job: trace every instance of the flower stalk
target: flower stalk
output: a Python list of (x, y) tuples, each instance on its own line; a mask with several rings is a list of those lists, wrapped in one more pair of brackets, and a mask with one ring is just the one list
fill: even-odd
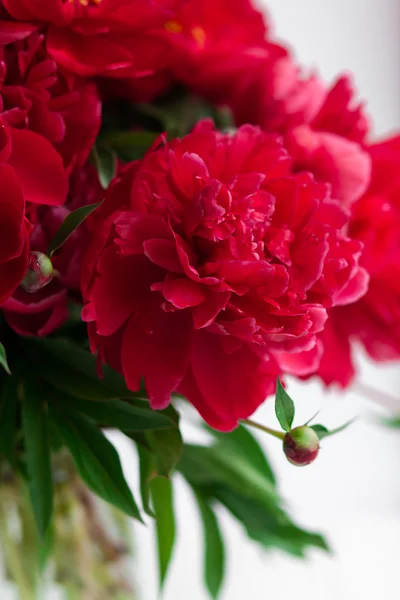
[(252, 420), (248, 419), (243, 419), (242, 423), (249, 426), (260, 430), (274, 437), (283, 441), (285, 436), (285, 432), (279, 431), (260, 424)]

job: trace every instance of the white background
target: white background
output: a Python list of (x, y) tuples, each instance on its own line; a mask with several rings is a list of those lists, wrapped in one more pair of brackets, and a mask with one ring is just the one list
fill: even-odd
[[(224, 534), (227, 540), (228, 568), (222, 600), (288, 600), (296, 594), (296, 600), (380, 600), (386, 597), (397, 597), (400, 553), (400, 433), (376, 426), (373, 422), (381, 409), (357, 392), (325, 394), (318, 384), (298, 384), (290, 381), (289, 390), (296, 401), (299, 424), (322, 408), (319, 420), (330, 426), (335, 426), (356, 415), (362, 416), (351, 428), (337, 437), (326, 441), (316, 463), (304, 469), (292, 468), (285, 460), (277, 440), (259, 436), (278, 474), (281, 488), (295, 518), (306, 527), (324, 531), (336, 553), (333, 558), (312, 551), (307, 562), (301, 562), (278, 553), (267, 554), (247, 540), (240, 527), (225, 513), (221, 513)], [(327, 80), (333, 79), (340, 71), (349, 70), (354, 73), (361, 97), (368, 99), (378, 135), (400, 128), (400, 0), (271, 0), (260, 4), (268, 6), (279, 37), (290, 41), (303, 65), (318, 69)], [(178, 520), (178, 540), (172, 568), (164, 594), (164, 600), (207, 600), (202, 581), (202, 532), (190, 492), (179, 479), (175, 489)], [(135, 568), (142, 600), (157, 600), (157, 568), (152, 528), (135, 526), (136, 551)], [(399, 397), (400, 367), (375, 367), (362, 360), (362, 381)], [(115, 435), (115, 440), (121, 452), (126, 473), (133, 488), (137, 489), (137, 465), (128, 442)], [(270, 401), (258, 411), (256, 419), (274, 426), (273, 406)], [(195, 430), (189, 425), (184, 429), (188, 439), (192, 439)], [(0, 598), (5, 600), (6, 591), (1, 591)]]
[[(278, 441), (261, 435), (259, 439), (267, 451), (278, 474), (282, 492), (287, 499), (293, 514), (304, 526), (325, 531), (335, 552), (333, 559), (313, 551), (306, 563), (278, 554), (266, 554), (247, 540), (240, 527), (226, 514), (221, 513), (228, 549), (228, 572), (222, 600), (287, 600), (295, 595), (297, 600), (380, 600), (386, 597), (397, 597), (400, 554), (400, 431), (391, 431), (371, 424), (380, 407), (354, 392), (325, 394), (318, 384), (297, 384), (291, 381), (289, 389), (297, 402), (299, 423), (321, 408), (320, 420), (329, 425), (336, 425), (355, 415), (364, 415), (359, 421), (339, 436), (326, 441), (317, 462), (305, 469), (295, 469), (284, 460)], [(279, 37), (289, 41), (303, 64), (319, 70), (325, 79), (332, 80), (343, 70), (353, 71), (361, 98), (368, 98), (368, 109), (374, 120), (377, 136), (400, 128), (400, 0), (270, 0), (261, 4), (268, 7)], [(191, 496), (182, 481), (175, 489), (179, 519), (178, 543), (172, 569), (165, 591), (164, 600), (207, 600), (201, 580), (202, 546), (201, 529)], [(144, 600), (156, 600), (156, 566), (152, 533), (142, 528), (136, 528), (140, 588)], [(400, 367), (375, 367), (363, 361), (362, 380), (399, 397)], [(254, 418), (275, 425), (272, 403), (267, 403)], [(127, 472), (133, 475), (133, 468), (127, 460)]]

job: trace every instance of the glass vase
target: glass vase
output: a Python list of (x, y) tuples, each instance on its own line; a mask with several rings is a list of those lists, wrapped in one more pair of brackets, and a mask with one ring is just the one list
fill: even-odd
[[(69, 454), (62, 452), (53, 461), (54, 499), (54, 509), (52, 523), (45, 541), (41, 541), (38, 536), (31, 503), (25, 478), (18, 474), (5, 463), (0, 463), (0, 555), (3, 569), (4, 581), (10, 582), (10, 598), (24, 600), (111, 600), (137, 600), (132, 580), (131, 527), (128, 518), (116, 509), (100, 500), (87, 489), (76, 473)], [(6, 597), (1, 587), (8, 586), (0, 578), (0, 598)]]

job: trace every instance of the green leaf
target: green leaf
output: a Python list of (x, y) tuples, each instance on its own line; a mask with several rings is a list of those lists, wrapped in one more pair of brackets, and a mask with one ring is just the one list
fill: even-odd
[(263, 475), (244, 458), (236, 455), (232, 461), (230, 454), (219, 450), (218, 445), (214, 447), (205, 447), (184, 444), (182, 456), (178, 464), (179, 470), (193, 487), (202, 487), (215, 488), (219, 486), (225, 486), (247, 497), (258, 501), (266, 506), (276, 506), (279, 499), (275, 486), (263, 473)]
[(126, 386), (123, 377), (105, 364), (102, 368), (102, 378), (100, 379), (97, 370), (96, 357), (72, 341), (63, 338), (55, 339), (45, 338), (47, 339), (24, 339), (23, 351), (28, 355), (29, 360), (34, 366), (35, 372), (58, 389), (79, 398), (95, 401), (100, 401), (121, 398), (135, 398), (139, 394), (131, 392)]
[(381, 421), (383, 425), (385, 425), (392, 428), (400, 428), (400, 416), (397, 416), (395, 417), (384, 419)]
[(50, 413), (60, 434), (71, 453), (76, 467), (80, 475), (91, 490), (106, 501), (120, 509), (128, 515), (141, 520), (139, 511), (132, 494), (125, 480), (117, 451), (100, 430), (95, 427), (90, 421), (72, 408), (67, 408), (53, 402), (49, 404)]
[(3, 344), (1, 342), (0, 344), (0, 364), (9, 376), (10, 374), (11, 376), (11, 372), (8, 364), (6, 351)]
[(280, 548), (293, 555), (303, 557), (305, 549), (309, 546), (314, 546), (324, 550), (329, 550), (328, 545), (322, 536), (312, 532), (308, 532), (298, 527), (293, 523), (281, 508), (278, 512), (270, 510), (256, 501), (244, 497), (225, 487), (220, 487), (215, 494), (218, 499), (244, 527), (250, 539), (256, 541), (266, 548)]
[(159, 566), (160, 584), (160, 588), (163, 587), (168, 571), (175, 542), (175, 522), (173, 502), (173, 497), (172, 482), (168, 479), (164, 477), (156, 477), (150, 481), (150, 486), (152, 502), (156, 518), (156, 526)]
[(114, 131), (108, 131), (100, 136), (99, 143), (101, 146), (112, 147), (121, 159), (128, 162), (142, 158), (147, 151), (152, 145), (159, 135), (158, 133), (146, 131), (134, 131), (116, 130)]
[(143, 510), (150, 516), (154, 518), (155, 515), (150, 505), (150, 480), (155, 476), (154, 463), (151, 453), (139, 445), (138, 444), (137, 449), (139, 459), (140, 487)]
[(126, 431), (142, 431), (164, 429), (176, 427), (174, 421), (161, 412), (151, 409), (150, 405), (143, 403), (143, 407), (134, 405), (128, 400), (112, 400), (101, 402), (94, 402), (77, 398), (61, 393), (58, 397), (63, 402), (83, 413), (104, 427), (111, 427)]
[(5, 380), (1, 391), (0, 404), (0, 455), (5, 455), (12, 464), (15, 461), (14, 450), (15, 437), (17, 432), (18, 403), (18, 398), (17, 391), (18, 381), (17, 377), (10, 377)]
[(220, 443), (213, 447), (189, 446), (185, 444), (178, 468), (196, 493), (200, 491), (206, 501), (218, 500), (243, 525), (249, 537), (267, 548), (277, 547), (297, 556), (303, 556), (306, 546), (326, 547), (326, 543), (320, 535), (304, 531), (293, 524), (282, 507), (282, 501), (276, 489), (266, 475), (264, 469), (260, 472), (244, 457), (226, 451), (222, 453)]
[(168, 478), (179, 460), (181, 455), (183, 444), (182, 437), (179, 428), (179, 414), (171, 404), (162, 412), (172, 420), (175, 425), (174, 428), (149, 432), (145, 434), (147, 442), (153, 454), (154, 468), (156, 472), (160, 475)]
[(170, 139), (176, 137), (182, 137), (192, 130), (195, 124), (202, 119), (212, 116), (214, 111), (213, 108), (198, 96), (191, 94), (187, 94), (184, 90), (180, 90), (177, 94), (171, 94), (156, 105), (152, 104), (141, 104), (137, 106), (141, 113), (151, 117), (159, 121), (162, 131), (167, 131)]
[(324, 426), (320, 424), (316, 424), (314, 425), (310, 425), (310, 428), (314, 430), (317, 434), (320, 440), (329, 435), (329, 430)]
[(208, 428), (207, 429), (219, 442), (217, 447), (221, 452), (224, 452), (233, 457), (233, 455), (239, 455), (250, 463), (251, 467), (257, 469), (260, 474), (268, 479), (271, 483), (276, 484), (275, 476), (269, 463), (263, 451), (255, 438), (248, 429), (241, 425), (233, 431), (229, 433), (224, 433)]
[(115, 152), (111, 148), (101, 147), (94, 147), (92, 151), (92, 159), (97, 170), (100, 182), (104, 190), (107, 189), (117, 173), (117, 157)]
[[(264, 463), (265, 458), (262, 451), (258, 452), (250, 440), (236, 430), (233, 436), (227, 434), (226, 446), (223, 446), (223, 434), (215, 433), (218, 443), (211, 447), (184, 445), (181, 459), (178, 464), (178, 469), (186, 479), (196, 493), (201, 493), (206, 502), (219, 501), (243, 525), (249, 537), (267, 548), (279, 548), (297, 556), (303, 556), (307, 546), (328, 547), (322, 537), (317, 534), (300, 529), (292, 522), (282, 507), (282, 500), (276, 488), (274, 476), (272, 481)], [(237, 450), (241, 441), (244, 447), (241, 455)]]
[(223, 582), (225, 567), (225, 552), (223, 539), (216, 516), (210, 504), (204, 496), (199, 490), (195, 490), (195, 495), (202, 519), (205, 545), (204, 560), (204, 577), (206, 585), (211, 597), (215, 600), (218, 598)]
[(332, 430), (329, 430), (324, 426), (320, 424), (311, 425), (310, 427), (316, 432), (320, 440), (325, 439), (323, 438), (329, 437), (338, 433), (339, 433), (349, 427), (355, 420), (356, 419), (352, 419), (341, 426), (340, 426)]
[(154, 455), (154, 462), (156, 471), (160, 475), (168, 478), (172, 470), (176, 465), (181, 455), (183, 443), (181, 434), (178, 428), (163, 430), (153, 431), (146, 434), (146, 438)]
[(146, 437), (146, 433), (140, 432), (136, 432), (121, 430), (123, 434), (133, 441), (136, 445), (141, 447), (141, 448), (146, 450), (151, 453), (152, 450), (150, 445)]
[(275, 412), (278, 420), (283, 430), (288, 432), (291, 429), (295, 413), (295, 407), (293, 401), (290, 397), (285, 390), (282, 385), (279, 377), (278, 376), (276, 387), (275, 408)]
[(38, 552), (38, 556), (39, 568), (41, 574), (43, 574), (52, 555), (54, 549), (55, 539), (54, 524), (50, 524), (49, 528), (48, 528), (44, 539), (39, 542)]
[(31, 377), (25, 377), (22, 392), (23, 399), (22, 406), (22, 417), (26, 455), (26, 460), (29, 479), (29, 487), (35, 516), (40, 536), (44, 539), (51, 519), (53, 507), (53, 487), (51, 465), (51, 457), (48, 428), (48, 419), (44, 402), (45, 396), (43, 388)]
[(47, 250), (48, 257), (51, 257), (57, 249), (58, 250), (85, 220), (92, 213), (100, 206), (101, 202), (94, 204), (83, 206), (70, 213), (65, 219), (53, 238)]

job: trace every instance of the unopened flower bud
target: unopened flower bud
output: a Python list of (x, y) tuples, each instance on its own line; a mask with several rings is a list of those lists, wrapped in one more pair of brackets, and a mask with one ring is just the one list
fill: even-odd
[(20, 286), (27, 292), (36, 292), (48, 284), (52, 280), (54, 273), (52, 262), (48, 256), (41, 252), (34, 251), (30, 253), (28, 268), (27, 272)]
[(285, 435), (283, 442), (283, 449), (288, 461), (297, 466), (304, 466), (313, 462), (317, 456), (319, 451), (319, 438), (316, 432), (311, 427), (305, 426), (301, 426), (293, 429)]

